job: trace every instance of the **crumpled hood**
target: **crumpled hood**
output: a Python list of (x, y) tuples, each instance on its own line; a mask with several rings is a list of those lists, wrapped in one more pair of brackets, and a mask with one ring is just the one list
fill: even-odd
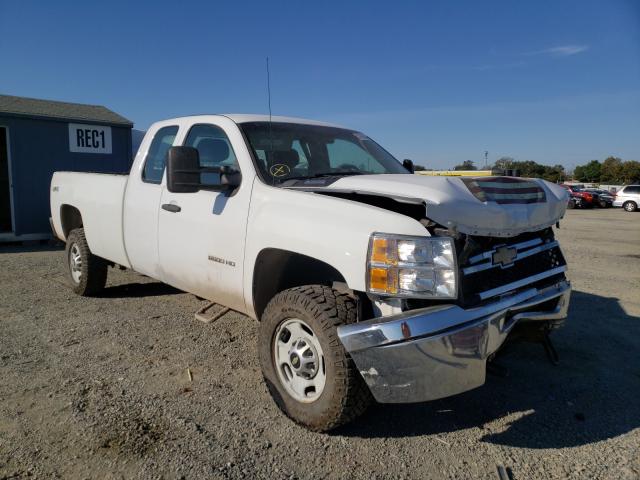
[[(554, 224), (564, 215), (567, 205), (568, 195), (565, 189), (549, 182), (539, 179), (518, 179), (510, 177), (479, 177), (471, 179), (467, 177), (434, 177), (418, 175), (386, 174), (343, 177), (323, 189), (385, 196), (407, 203), (426, 203), (426, 217), (442, 225), (467, 234), (486, 236), (508, 237), (517, 235), (524, 232), (540, 230)], [(511, 198), (508, 194), (494, 194), (504, 191), (494, 187), (509, 188), (504, 192), (515, 192)], [(518, 187), (527, 192), (538, 192), (519, 194)], [(526, 201), (532, 203), (517, 203)]]

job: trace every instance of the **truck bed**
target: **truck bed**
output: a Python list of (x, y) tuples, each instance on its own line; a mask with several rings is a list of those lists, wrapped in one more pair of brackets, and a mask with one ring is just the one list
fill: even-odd
[(52, 179), (51, 188), (51, 208), (53, 225), (58, 235), (64, 239), (68, 233), (62, 230), (61, 213), (65, 206), (74, 207), (80, 211), (87, 240), (94, 254), (113, 262), (127, 267), (131, 267), (124, 244), (123, 223), (123, 204), (128, 175), (118, 174), (66, 172), (55, 172)]

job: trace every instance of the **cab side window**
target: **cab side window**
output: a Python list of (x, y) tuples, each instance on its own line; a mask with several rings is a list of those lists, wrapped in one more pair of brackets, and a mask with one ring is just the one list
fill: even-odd
[[(199, 153), (200, 167), (214, 167), (229, 166), (239, 171), (239, 168), (236, 157), (228, 138), (222, 129), (216, 126), (208, 124), (197, 124), (191, 128), (183, 145), (196, 148)], [(201, 183), (206, 186), (216, 186), (220, 185), (220, 173), (201, 173)]]
[(147, 183), (151, 183), (160, 184), (161, 182), (165, 167), (168, 151), (172, 146), (178, 130), (178, 126), (167, 126), (158, 130), (151, 143), (145, 162), (144, 168), (142, 174), (142, 180)]

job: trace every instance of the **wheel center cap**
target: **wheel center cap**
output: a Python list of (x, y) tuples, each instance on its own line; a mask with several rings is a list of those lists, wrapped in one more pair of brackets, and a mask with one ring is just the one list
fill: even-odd
[(299, 356), (295, 353), (292, 353), (290, 356), (290, 361), (294, 369), (298, 369), (300, 366), (300, 360)]
[(289, 360), (292, 368), (297, 375), (306, 379), (312, 379), (318, 373), (318, 356), (315, 349), (309, 340), (302, 338), (300, 338), (293, 342), (292, 347), (289, 352)]

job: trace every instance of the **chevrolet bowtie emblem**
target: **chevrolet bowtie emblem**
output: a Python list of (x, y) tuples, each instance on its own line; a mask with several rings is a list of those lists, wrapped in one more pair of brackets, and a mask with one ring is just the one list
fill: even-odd
[(510, 266), (514, 261), (517, 255), (517, 251), (516, 248), (509, 247), (505, 246), (500, 246), (502, 247), (498, 247), (492, 255), (492, 265), (499, 265), (502, 267)]

